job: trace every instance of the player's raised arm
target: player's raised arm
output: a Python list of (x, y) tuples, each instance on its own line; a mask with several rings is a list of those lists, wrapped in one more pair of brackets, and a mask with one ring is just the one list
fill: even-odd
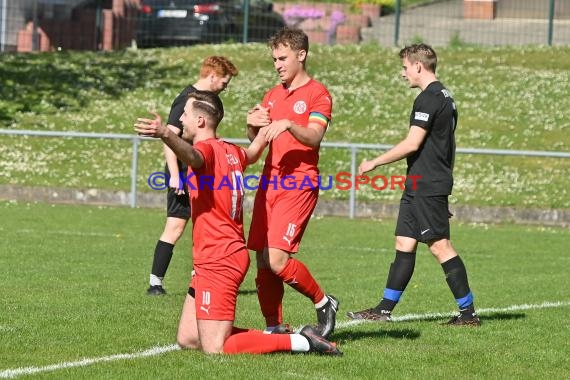
[(142, 118), (137, 118), (137, 123), (134, 124), (135, 130), (139, 135), (146, 137), (160, 138), (176, 155), (180, 160), (193, 168), (198, 168), (202, 167), (204, 162), (202, 154), (194, 148), (191, 144), (180, 137), (165, 125), (162, 122), (160, 115), (154, 112), (150, 112), (156, 117), (154, 119)]

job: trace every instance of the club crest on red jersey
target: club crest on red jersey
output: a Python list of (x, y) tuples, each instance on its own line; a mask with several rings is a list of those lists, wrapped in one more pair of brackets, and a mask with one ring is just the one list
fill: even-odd
[(300, 115), (301, 114), (305, 113), (307, 109), (307, 106), (305, 102), (301, 100), (299, 101), (298, 101), (294, 104), (293, 109), (295, 113)]

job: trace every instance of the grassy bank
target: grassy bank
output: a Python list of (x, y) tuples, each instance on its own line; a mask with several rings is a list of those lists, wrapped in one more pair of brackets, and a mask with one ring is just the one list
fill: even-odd
[[(227, 114), (219, 131), (222, 136), (243, 138), (246, 110), (261, 100), (265, 90), (277, 82), (267, 47), (261, 44), (243, 45), (228, 44), (169, 49), (103, 53), (74, 53), (19, 55), (0, 55), (0, 128), (64, 131), (131, 133), (134, 120), (154, 108), (166, 117), (172, 100), (184, 86), (195, 81), (201, 60), (209, 54), (227, 55), (239, 67), (240, 73), (223, 97)], [(570, 48), (535, 47), (517, 48), (483, 48), (459, 47), (439, 50), (439, 78), (453, 91), (460, 113), (459, 126), (456, 134), (458, 147), (561, 151), (570, 150), (568, 135), (570, 121), (565, 114), (570, 105), (566, 90), (570, 81)], [(408, 89), (400, 77), (400, 64), (396, 49), (384, 49), (374, 45), (312, 47), (309, 57), (309, 69), (316, 78), (327, 85), (333, 96), (333, 123), (324, 139), (330, 142), (394, 144), (407, 134), (408, 116), (417, 90)], [(129, 189), (131, 152), (130, 143), (105, 140), (0, 136), (0, 184), (45, 185), (115, 189)], [(569, 208), (570, 204), (568, 193), (570, 162), (566, 159), (543, 159), (489, 156), (457, 155), (454, 201), (462, 204), (554, 208)], [(138, 183), (140, 189), (148, 189), (146, 181), (149, 174), (162, 169), (163, 161), (159, 142), (144, 142), (141, 146)], [(324, 176), (351, 169), (349, 151), (327, 148), (322, 151), (321, 168)], [(379, 192), (368, 188), (359, 192), (358, 198), (396, 203), (400, 192)], [(405, 174), (405, 165), (401, 163), (377, 170), (377, 174)], [(348, 193), (341, 191), (326, 191), (322, 197), (346, 198)], [(358, 155), (357, 162), (380, 152), (362, 151)], [(256, 174), (261, 167), (257, 165), (249, 171)]]

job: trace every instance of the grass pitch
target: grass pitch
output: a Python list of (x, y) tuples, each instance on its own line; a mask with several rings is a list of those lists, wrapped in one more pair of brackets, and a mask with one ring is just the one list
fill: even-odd
[[(460, 377), (470, 379), (569, 378), (568, 317), (570, 306), (567, 271), (570, 230), (508, 225), (452, 225), (452, 238), (465, 263), (484, 325), (479, 329), (440, 326), (455, 309), (453, 298), (446, 285), (441, 268), (423, 246), (418, 252), (416, 271), (395, 313), (397, 321), (391, 324), (352, 324), (344, 315), (347, 311), (373, 306), (381, 294), (393, 255), (393, 220), (386, 221), (315, 218), (311, 222), (297, 258), (306, 263), (325, 290), (341, 299), (337, 330), (332, 336), (345, 355), (341, 358), (289, 354), (216, 356), (174, 349), (177, 323), (191, 268), (189, 230), (177, 246), (165, 283), (168, 296), (153, 298), (145, 295), (154, 245), (163, 226), (164, 214), (158, 210), (1, 202), (0, 211), (3, 222), (0, 228), (0, 267), (4, 268), (0, 320), (0, 378), (27, 375), (32, 378), (82, 379), (211, 378), (242, 379), (374, 379), (385, 377), (400, 379), (448, 379)], [(254, 288), (255, 272), (252, 266), (240, 293), (236, 325), (264, 328)], [(314, 322), (315, 316), (309, 300), (286, 288), (284, 308), (286, 321), (295, 326)], [(165, 353), (140, 354), (152, 348), (164, 349)]]

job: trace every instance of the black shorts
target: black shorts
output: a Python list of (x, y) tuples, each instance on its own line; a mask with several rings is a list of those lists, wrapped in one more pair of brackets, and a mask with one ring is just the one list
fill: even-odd
[(190, 218), (191, 214), (190, 215), (191, 210), (189, 202), (189, 196), (186, 191), (181, 195), (177, 195), (174, 189), (168, 187), (167, 198), (167, 217), (172, 217), (179, 218), (187, 220)]
[(449, 212), (448, 205), (448, 196), (414, 196), (404, 193), (401, 199), (395, 234), (397, 236), (409, 237), (421, 242), (425, 243), (436, 240), (445, 239), (450, 239), (450, 231), (449, 218), (453, 215)]
[[(167, 217), (173, 217), (182, 219), (189, 220), (191, 213), (190, 202), (189, 197), (188, 188), (185, 182), (183, 182), (184, 194), (180, 195), (177, 195), (174, 190), (169, 187), (167, 194)], [(183, 163), (177, 160), (178, 169), (181, 174), (181, 179), (187, 175), (188, 167)], [(170, 172), (167, 165), (165, 163), (165, 168), (164, 170), (168, 179), (170, 176)]]

